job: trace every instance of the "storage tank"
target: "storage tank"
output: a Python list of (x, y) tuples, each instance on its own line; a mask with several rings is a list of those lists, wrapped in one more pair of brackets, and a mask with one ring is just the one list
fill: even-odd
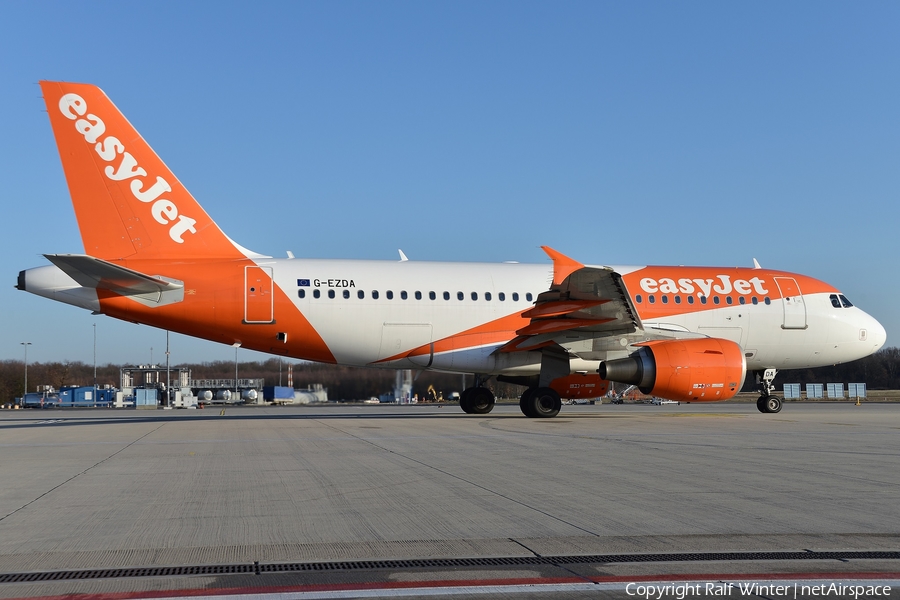
[(241, 391), (241, 398), (246, 402), (256, 402), (257, 398), (258, 398), (258, 394), (257, 390), (253, 389), (246, 389)]
[(200, 392), (198, 396), (198, 402), (210, 402), (213, 397), (213, 392), (209, 390), (205, 390)]
[(222, 401), (226, 402), (230, 401), (232, 395), (231, 391), (226, 389), (227, 390), (221, 390), (217, 391), (216, 395), (216, 399)]

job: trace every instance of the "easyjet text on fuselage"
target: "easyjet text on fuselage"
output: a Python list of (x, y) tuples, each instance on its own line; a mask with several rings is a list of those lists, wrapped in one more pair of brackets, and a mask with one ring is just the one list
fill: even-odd
[(726, 295), (733, 293), (744, 295), (756, 294), (761, 295), (769, 294), (765, 280), (759, 277), (755, 277), (748, 279), (732, 279), (730, 275), (720, 275), (713, 278), (682, 278), (676, 279), (663, 277), (658, 279), (649, 277), (645, 277), (640, 280), (640, 286), (643, 291), (649, 294), (659, 293), (666, 294), (695, 294), (699, 297), (708, 297), (713, 294)]

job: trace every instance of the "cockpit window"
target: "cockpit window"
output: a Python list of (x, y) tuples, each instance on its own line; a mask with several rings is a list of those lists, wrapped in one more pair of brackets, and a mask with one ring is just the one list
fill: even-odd
[(834, 308), (841, 308), (841, 303), (837, 295), (836, 294), (832, 294), (831, 293), (830, 298), (831, 303)]
[(843, 306), (843, 307), (848, 308), (854, 306), (850, 302), (844, 295), (840, 295), (840, 300)]

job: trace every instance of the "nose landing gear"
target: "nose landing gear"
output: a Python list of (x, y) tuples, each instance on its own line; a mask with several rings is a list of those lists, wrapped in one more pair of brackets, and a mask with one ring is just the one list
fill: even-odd
[(765, 413), (778, 413), (782, 408), (782, 399), (772, 394), (774, 390), (773, 381), (777, 373), (776, 369), (772, 368), (756, 372), (756, 379), (762, 394), (757, 401), (757, 407), (760, 412)]

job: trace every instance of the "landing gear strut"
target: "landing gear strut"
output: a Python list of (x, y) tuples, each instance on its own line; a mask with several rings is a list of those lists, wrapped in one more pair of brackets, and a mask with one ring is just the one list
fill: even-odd
[(569, 375), (570, 371), (569, 355), (562, 348), (556, 349), (546, 348), (542, 351), (541, 368), (536, 387), (529, 387), (522, 395), (520, 399), (520, 409), (528, 418), (549, 418), (554, 417), (559, 413), (562, 402), (559, 393), (550, 387), (550, 383), (555, 379)]
[(772, 394), (774, 390), (773, 381), (777, 372), (775, 368), (756, 372), (757, 383), (762, 394), (757, 401), (757, 407), (760, 412), (765, 413), (779, 413), (783, 405), (782, 399)]
[(491, 412), (495, 404), (495, 398), (490, 389), (481, 386), (487, 381), (488, 377), (483, 377), (476, 375), (475, 382), (475, 386), (465, 389), (460, 396), (460, 406), (463, 411), (468, 414), (486, 414)]

